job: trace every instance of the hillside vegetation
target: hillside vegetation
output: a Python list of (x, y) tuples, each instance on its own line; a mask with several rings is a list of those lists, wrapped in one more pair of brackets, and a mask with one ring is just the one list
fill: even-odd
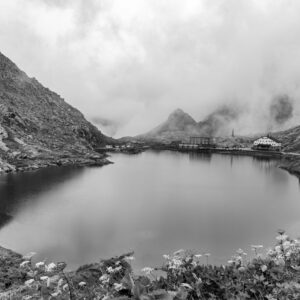
[(277, 300), (300, 299), (300, 240), (289, 238), (283, 231), (279, 231), (276, 245), (262, 256), (262, 245), (251, 245), (256, 257), (248, 259), (248, 255), (240, 248), (226, 265), (218, 266), (209, 265), (209, 253), (201, 254), (190, 251), (179, 250), (170, 255), (164, 255), (164, 265), (158, 268), (145, 267), (142, 271), (145, 275), (135, 275), (131, 267), (132, 253), (127, 254), (81, 267), (75, 272), (65, 272), (66, 263), (38, 262), (34, 263), (32, 259), (33, 253), (23, 256), (0, 247), (0, 299), (69, 299), (73, 300), (86, 299), (124, 300), (128, 299), (143, 300), (188, 300), (205, 299), (212, 300), (221, 299), (244, 300), (248, 299), (267, 300)]

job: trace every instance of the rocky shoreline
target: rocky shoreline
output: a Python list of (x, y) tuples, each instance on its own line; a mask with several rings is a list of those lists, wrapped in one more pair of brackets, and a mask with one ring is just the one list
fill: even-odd
[(284, 155), (278, 166), (278, 167), (287, 171), (291, 174), (297, 176), (299, 179), (300, 177), (300, 155)]
[(114, 163), (107, 159), (107, 155), (103, 154), (88, 154), (83, 156), (76, 155), (64, 156), (60, 156), (44, 157), (28, 159), (17, 159), (9, 162), (0, 160), (0, 174), (6, 173), (17, 172), (22, 172), (36, 170), (48, 167), (52, 167), (54, 166), (58, 167), (63, 166), (102, 166)]

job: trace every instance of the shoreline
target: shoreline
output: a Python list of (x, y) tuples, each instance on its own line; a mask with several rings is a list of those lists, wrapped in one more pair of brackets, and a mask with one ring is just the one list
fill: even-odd
[(206, 149), (179, 149), (170, 147), (166, 148), (158, 147), (152, 147), (151, 150), (162, 151), (174, 151), (184, 153), (193, 153), (216, 154), (228, 155), (241, 156), (258, 157), (265, 158), (269, 158), (278, 160), (277, 167), (286, 171), (292, 175), (300, 179), (300, 153), (296, 153), (289, 152), (291, 153), (281, 152), (272, 152), (253, 150), (221, 149), (210, 148)]
[(78, 156), (79, 155), (73, 156), (73, 155), (61, 157), (57, 156), (58, 157), (45, 158), (41, 158), (27, 159), (26, 161), (22, 160), (18, 160), (7, 162), (0, 161), (0, 175), (11, 173), (19, 173), (37, 170), (49, 167), (75, 166), (103, 166), (114, 163), (107, 159), (108, 155), (100, 154), (92, 154), (94, 155)]
[[(78, 166), (78, 167), (85, 166), (97, 166), (99, 167), (115, 163), (106, 158), (111, 157), (106, 153), (92, 153), (94, 154), (82, 155), (72, 155), (61, 157), (41, 158), (27, 159), (26, 161), (16, 160), (9, 163), (0, 161), (0, 175), (11, 173), (19, 173), (37, 170), (49, 167)], [(170, 147), (164, 148), (151, 147), (149, 150), (162, 151), (174, 151), (184, 153), (200, 153), (230, 155), (269, 158), (278, 160), (277, 167), (300, 179), (300, 153), (271, 152), (252, 150), (222, 149), (213, 149), (215, 148), (207, 149), (175, 149)], [(140, 153), (134, 153), (131, 155), (139, 154)]]

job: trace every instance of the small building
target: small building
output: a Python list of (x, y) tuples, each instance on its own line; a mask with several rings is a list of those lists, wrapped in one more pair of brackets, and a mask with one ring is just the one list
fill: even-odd
[(205, 137), (193, 136), (189, 138), (189, 142), (184, 142), (178, 143), (178, 148), (186, 150), (207, 149), (215, 148), (216, 146), (214, 138), (210, 137)]
[(254, 141), (253, 146), (252, 148), (258, 150), (263, 150), (276, 151), (280, 151), (281, 149), (281, 143), (277, 140), (271, 137), (267, 136), (263, 137), (262, 137)]
[(199, 146), (200, 147), (214, 147), (215, 145), (215, 139), (212, 137), (195, 136), (191, 136), (190, 139), (190, 144)]

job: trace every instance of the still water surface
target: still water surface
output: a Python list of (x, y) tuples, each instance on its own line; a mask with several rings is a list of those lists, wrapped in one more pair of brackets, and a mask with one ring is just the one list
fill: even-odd
[(262, 244), (267, 247), (272, 245), (278, 228), (285, 228), (290, 234), (298, 236), (300, 232), (300, 192), (298, 179), (275, 167), (274, 161), (239, 156), (189, 154), (170, 152), (157, 152), (149, 151), (136, 155), (113, 154), (111, 159), (115, 164), (99, 168), (50, 168), (27, 173), (1, 175), (0, 180), (0, 245), (25, 253), (32, 251), (38, 252), (39, 258), (47, 258), (51, 261), (67, 261), (72, 268), (89, 262), (134, 250), (136, 259), (133, 266), (138, 269), (142, 267), (159, 265), (163, 254), (170, 253), (181, 248), (196, 250), (201, 253), (211, 252), (210, 263), (225, 263), (238, 247), (249, 253), (251, 244)]

